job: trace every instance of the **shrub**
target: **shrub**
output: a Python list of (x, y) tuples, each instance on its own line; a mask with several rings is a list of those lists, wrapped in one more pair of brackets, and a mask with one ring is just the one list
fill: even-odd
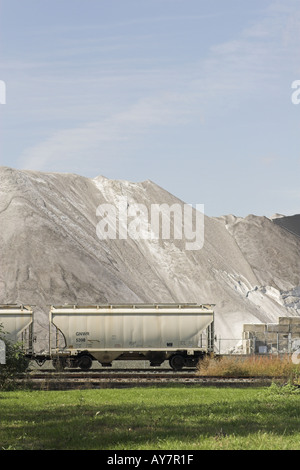
[(1, 323), (0, 326), (0, 339), (4, 341), (6, 346), (6, 365), (0, 365), (0, 390), (2, 390), (15, 387), (15, 379), (18, 374), (23, 372), (27, 369), (29, 361), (25, 356), (23, 350), (22, 343), (13, 343), (7, 339), (4, 332)]
[(300, 393), (300, 387), (290, 382), (287, 383), (283, 385), (280, 385), (273, 382), (269, 388), (264, 392), (270, 396), (274, 396), (279, 395), (277, 396), (288, 395), (299, 395)]

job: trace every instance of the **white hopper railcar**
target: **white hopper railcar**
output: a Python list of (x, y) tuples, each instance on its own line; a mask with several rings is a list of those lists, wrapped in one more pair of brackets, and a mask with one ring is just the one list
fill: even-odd
[(24, 352), (28, 355), (32, 355), (33, 351), (33, 311), (31, 306), (15, 305), (0, 305), (0, 324), (2, 327), (2, 331), (5, 335), (8, 340), (13, 343), (17, 342), (21, 342), (23, 346)]
[(79, 367), (85, 371), (92, 366), (92, 361), (96, 360), (104, 366), (111, 366), (113, 360), (149, 360), (152, 366), (160, 365), (167, 359), (173, 369), (178, 370), (184, 367), (193, 367), (205, 354), (213, 352), (214, 344), (214, 314), (213, 305), (183, 304), (137, 304), (133, 305), (57, 306), (50, 307), (49, 322), (49, 354), (53, 361), (54, 365), (61, 367)]

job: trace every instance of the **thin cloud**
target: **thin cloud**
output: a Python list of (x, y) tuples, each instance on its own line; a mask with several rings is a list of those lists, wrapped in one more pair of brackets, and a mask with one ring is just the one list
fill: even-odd
[[(39, 144), (27, 149), (21, 157), (22, 168), (49, 169), (57, 165), (63, 157), (66, 168), (77, 162), (99, 159), (99, 155), (115, 157), (119, 150), (124, 155), (132, 150), (132, 146), (139, 142), (142, 136), (149, 136), (157, 129), (172, 127), (173, 131), (197, 119), (200, 127), (205, 116), (230, 112), (231, 109), (253, 99), (260, 100), (272, 95), (281, 85), (280, 80), (283, 72), (290, 72), (297, 67), (293, 52), (286, 40), (287, 34), (292, 35), (298, 22), (294, 20), (296, 12), (286, 8), (284, 15), (282, 11), (271, 7), (263, 19), (242, 31), (239, 36), (229, 41), (211, 46), (207, 57), (187, 60), (183, 67), (182, 63), (174, 64), (144, 63), (140, 70), (133, 68), (124, 71), (124, 61), (115, 59), (113, 67), (104, 68), (99, 79), (99, 90), (104, 84), (109, 96), (113, 95), (116, 84), (122, 88), (123, 96), (128, 97), (119, 108), (115, 100), (111, 114), (97, 119), (95, 105), (91, 103), (84, 113), (86, 117), (90, 108), (94, 118), (77, 125), (70, 129), (58, 130)], [(90, 102), (89, 89), (84, 88), (83, 84), (92, 79), (88, 77), (100, 73), (87, 62), (88, 69), (85, 77), (81, 74), (74, 79), (80, 86), (80, 97), (78, 96), (78, 109), (82, 108), (85, 101)], [(64, 102), (63, 98), (52, 105), (52, 115), (59, 114)], [(69, 111), (63, 108), (62, 113), (67, 117)], [(73, 115), (76, 105), (69, 106)], [(107, 107), (107, 102), (104, 98), (102, 106)], [(97, 92), (97, 86), (92, 90)]]
[(185, 103), (185, 98), (179, 95), (169, 93), (161, 97), (143, 99), (126, 110), (99, 121), (87, 123), (80, 127), (58, 131), (48, 139), (40, 144), (25, 151), (20, 161), (21, 167), (39, 170), (48, 170), (53, 166), (59, 165), (62, 157), (67, 164), (83, 158), (85, 163), (90, 162), (95, 158), (108, 157), (111, 153), (110, 146), (116, 147), (125, 146), (128, 142), (133, 141), (143, 134), (156, 127), (184, 124), (189, 114), (189, 110), (184, 111)]

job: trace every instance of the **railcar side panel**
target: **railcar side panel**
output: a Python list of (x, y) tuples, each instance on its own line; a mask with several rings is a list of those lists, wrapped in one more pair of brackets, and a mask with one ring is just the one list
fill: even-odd
[(32, 340), (33, 318), (33, 312), (32, 308), (28, 306), (6, 305), (0, 305), (0, 324), (2, 325), (4, 334), (6, 338), (13, 343), (19, 341), (23, 342), (24, 348), (27, 353), (32, 352)]
[(211, 306), (195, 305), (180, 305), (167, 306), (162, 305), (140, 306), (108, 306), (86, 307), (51, 307), (49, 323), (54, 325), (63, 335), (65, 344), (61, 347), (57, 342), (53, 345), (50, 337), (50, 352), (54, 353), (60, 351), (71, 354), (87, 351), (100, 361), (104, 361), (102, 353), (107, 353), (107, 361), (109, 362), (125, 352), (165, 351), (167, 358), (169, 353), (179, 350), (208, 351), (208, 342), (203, 334), (208, 326), (213, 322), (214, 313)]

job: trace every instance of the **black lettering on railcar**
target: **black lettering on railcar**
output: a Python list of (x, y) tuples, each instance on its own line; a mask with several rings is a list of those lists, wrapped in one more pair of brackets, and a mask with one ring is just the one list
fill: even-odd
[(85, 343), (86, 341), (86, 337), (89, 336), (89, 332), (83, 331), (78, 331), (74, 334), (76, 334), (76, 343)]

